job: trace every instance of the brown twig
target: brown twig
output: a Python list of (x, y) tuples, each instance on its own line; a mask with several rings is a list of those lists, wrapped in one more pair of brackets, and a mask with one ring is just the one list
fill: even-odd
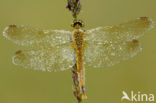
[(66, 7), (68, 10), (72, 12), (72, 15), (74, 19), (77, 19), (77, 17), (81, 10), (81, 5), (80, 0), (68, 0), (68, 3)]
[(72, 71), (70, 72), (72, 72), (73, 84), (73, 93), (76, 98), (77, 98), (78, 102), (79, 103), (81, 103), (82, 99), (81, 98), (79, 85), (78, 76), (77, 64), (76, 63), (73, 67)]
[[(82, 101), (80, 90), (78, 76), (78, 72), (77, 65), (76, 63), (73, 67), (72, 71), (70, 72), (72, 72), (73, 84), (73, 93), (76, 98), (77, 98), (78, 102), (79, 103), (83, 102)], [(66, 7), (72, 14), (73, 18), (76, 19), (77, 19), (77, 17), (81, 10), (81, 5), (80, 0), (69, 0), (67, 1), (68, 3)]]

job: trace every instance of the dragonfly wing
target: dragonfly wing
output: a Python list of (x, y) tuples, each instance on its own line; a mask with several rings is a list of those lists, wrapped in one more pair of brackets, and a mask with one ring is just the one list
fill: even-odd
[(70, 69), (74, 64), (75, 63), (74, 58), (74, 51), (72, 47), (72, 43), (68, 43), (70, 44), (66, 44), (59, 46), (57, 46), (53, 48), (49, 48), (47, 47), (43, 48), (27, 49), (22, 51), (22, 50), (16, 52), (12, 59), (14, 64), (17, 65), (30, 69), (46, 71), (52, 72), (50, 71), (62, 71), (68, 69)]
[(118, 62), (126, 60), (134, 56), (139, 53), (142, 49), (140, 44), (138, 40), (132, 40), (132, 41), (113, 43), (111, 43), (99, 44), (95, 42), (88, 42), (86, 48), (85, 52), (84, 53), (84, 61), (86, 66), (88, 66), (88, 68), (102, 68), (110, 66), (113, 66), (115, 64), (120, 63)]
[(53, 46), (62, 44), (70, 42), (71, 38), (71, 33), (70, 31), (60, 30), (44, 30), (41, 28), (36, 28), (28, 26), (21, 25), (17, 26), (19, 25), (11, 25), (7, 27), (6, 27), (3, 32), (3, 35), (8, 39), (16, 43), (17, 44), (21, 45), (30, 46), (39, 45), (37, 46), (48, 45)]
[(154, 24), (152, 20), (146, 17), (141, 17), (134, 20), (124, 23), (117, 25), (103, 27), (99, 27), (91, 30), (86, 31), (86, 35), (85, 40), (88, 41), (96, 41), (102, 43), (107, 43), (126, 41), (130, 41), (134, 39), (136, 39), (142, 36), (144, 33), (152, 28), (153, 28), (153, 24)]

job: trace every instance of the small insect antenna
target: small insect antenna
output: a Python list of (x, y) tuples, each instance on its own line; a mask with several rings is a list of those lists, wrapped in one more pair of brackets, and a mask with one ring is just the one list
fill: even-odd
[(71, 10), (73, 18), (77, 20), (77, 17), (81, 10), (81, 5), (80, 0), (67, 0), (67, 2), (68, 2), (66, 7), (70, 12)]

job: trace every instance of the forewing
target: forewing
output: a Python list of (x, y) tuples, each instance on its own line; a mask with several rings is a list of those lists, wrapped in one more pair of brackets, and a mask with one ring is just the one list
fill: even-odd
[(60, 30), (43, 30), (42, 28), (38, 28), (29, 26), (19, 25), (20, 26), (16, 25), (11, 25), (7, 27), (6, 27), (3, 32), (3, 35), (8, 39), (16, 43), (16, 44), (28, 46), (40, 46), (40, 47), (44, 45), (46, 45), (53, 46), (62, 44), (67, 43), (69, 43), (71, 40), (71, 33), (70, 31)]
[(22, 50), (16, 52), (12, 59), (13, 59), (13, 63), (16, 65), (18, 65), (26, 68), (29, 69), (39, 70), (51, 72), (52, 71), (61, 71), (69, 69), (75, 64), (74, 57), (74, 50), (72, 49), (72, 45), (70, 42), (69, 44), (65, 44), (60, 46), (57, 46), (53, 48), (46, 47), (42, 48), (37, 48)]
[(125, 60), (126, 60), (134, 56), (139, 53), (142, 49), (140, 44), (138, 40), (132, 40), (132, 41), (113, 43), (97, 44), (99, 43), (93, 42), (89, 42), (85, 45), (87, 45), (84, 53), (84, 60), (86, 67), (91, 68), (103, 68), (109, 66), (113, 66), (113, 65)]
[(152, 28), (153, 28), (153, 21), (150, 19), (146, 17), (139, 17), (141, 18), (124, 23), (117, 25), (103, 27), (99, 27), (91, 30), (86, 31), (86, 35), (85, 38), (86, 42), (89, 41), (95, 41), (101, 43), (114, 43), (126, 41), (130, 41), (134, 39), (136, 39), (142, 36), (144, 33)]

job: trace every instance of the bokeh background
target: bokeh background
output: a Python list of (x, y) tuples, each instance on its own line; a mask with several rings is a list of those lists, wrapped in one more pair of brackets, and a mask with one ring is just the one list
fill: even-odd
[[(83, 102), (86, 103), (130, 103), (127, 101), (121, 102), (122, 92), (124, 89), (128, 94), (132, 90), (137, 93), (138, 91), (149, 94), (152, 93), (156, 95), (156, 29), (153, 29), (140, 39), (143, 45), (143, 52), (133, 58), (109, 68), (99, 69), (86, 68), (86, 83), (88, 99)], [(20, 47), (5, 39), (1, 33), (0, 38), (0, 103), (78, 103), (72, 93), (72, 81), (71, 74), (70, 70), (62, 72), (49, 73), (47, 72), (26, 70), (21, 67), (14, 66), (11, 61), (11, 58), (15, 51), (19, 50)], [(0, 0), (0, 30), (2, 31), (4, 27), (10, 24), (19, 24), (37, 26), (46, 26), (52, 29), (62, 29), (71, 30), (70, 25), (72, 21), (72, 17), (70, 12), (65, 8), (68, 1), (64, 0)], [(138, 17), (146, 16), (150, 17), (156, 22), (156, 0), (82, 0), (82, 9), (80, 17), (86, 24), (86, 29), (93, 28), (99, 26), (104, 26), (108, 25), (117, 24), (127, 21), (132, 20)]]

